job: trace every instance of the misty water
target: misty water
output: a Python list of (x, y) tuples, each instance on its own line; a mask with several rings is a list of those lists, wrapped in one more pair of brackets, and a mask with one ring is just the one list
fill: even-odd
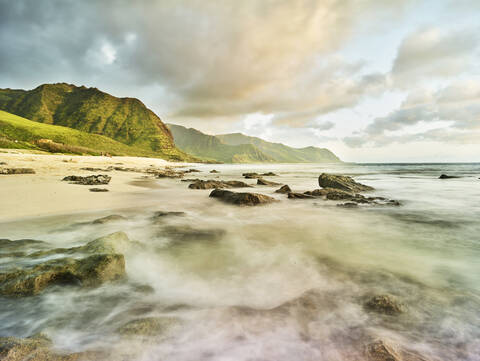
[[(125, 253), (127, 280), (105, 284), (99, 288), (51, 287), (38, 296), (18, 298), (0, 298), (0, 335), (25, 337), (38, 332), (47, 333), (59, 350), (110, 349), (127, 360), (360, 360), (366, 343), (376, 339), (387, 339), (432, 359), (451, 360), (480, 360), (480, 164), (462, 164), (298, 165), (209, 165), (194, 166), (203, 171), (192, 178), (214, 178), (208, 171), (215, 167), (221, 180), (242, 180), (241, 173), (273, 171), (279, 175), (268, 179), (288, 185), (296, 192), (318, 189), (317, 176), (324, 171), (352, 176), (358, 181), (376, 188), (372, 194), (400, 200), (401, 207), (368, 205), (352, 209), (337, 208), (336, 202), (323, 200), (292, 200), (273, 191), (279, 187), (259, 187), (249, 190), (273, 196), (281, 202), (257, 207), (239, 207), (225, 204), (208, 197), (210, 190), (189, 190), (186, 183), (175, 179), (155, 179), (155, 185), (138, 195), (139, 204), (149, 199), (150, 207), (132, 205), (128, 209), (23, 220), (0, 224), (0, 238), (17, 239), (31, 238), (49, 242), (52, 247), (73, 247), (117, 231), (124, 231), (131, 239), (142, 243)], [(173, 317), (179, 322), (157, 337), (123, 337), (115, 331), (128, 322), (142, 317)], [(378, 314), (365, 309), (364, 303), (370, 296), (388, 294), (403, 304), (406, 311), (396, 316)], [(165, 231), (173, 227), (205, 230), (202, 237), (180, 240)], [(127, 220), (102, 225), (80, 224), (110, 214), (123, 214)], [(159, 223), (151, 220), (154, 211), (186, 211), (185, 217), (169, 217)], [(0, 268), (7, 268), (14, 262), (21, 267), (23, 259), (0, 258)], [(442, 180), (437, 178), (442, 173), (461, 177)]]

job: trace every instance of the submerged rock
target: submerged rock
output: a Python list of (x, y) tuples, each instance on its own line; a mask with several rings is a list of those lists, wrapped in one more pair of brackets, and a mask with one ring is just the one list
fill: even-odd
[(225, 234), (225, 230), (221, 229), (201, 229), (195, 228), (188, 226), (168, 226), (163, 229), (163, 234), (172, 239), (179, 241), (217, 241), (221, 239)]
[(247, 188), (251, 187), (250, 185), (244, 182), (238, 181), (231, 181), (209, 180), (196, 180), (195, 182), (189, 185), (190, 190), (191, 189), (206, 189), (229, 188)]
[(276, 193), (287, 194), (293, 191), (291, 189), (288, 185), (285, 185), (281, 187), (274, 192)]
[(5, 337), (0, 337), (0, 360), (7, 361), (88, 361), (105, 360), (106, 355), (103, 353), (95, 351), (91, 351), (67, 354), (59, 353), (52, 349), (52, 344), (51, 340), (42, 334), (38, 334), (27, 338)]
[(96, 254), (80, 259), (74, 259), (69, 257), (47, 261), (25, 269), (8, 271), (0, 274), (0, 294), (7, 296), (29, 296), (38, 294), (48, 287), (55, 285), (79, 285), (85, 287), (93, 287), (98, 286), (105, 282), (119, 279), (125, 276), (125, 263), (124, 256), (119, 254)]
[(220, 173), (220, 172), (214, 169), (209, 172), (211, 173)]
[(318, 179), (320, 187), (325, 188), (332, 188), (341, 190), (349, 192), (358, 192), (369, 191), (374, 190), (374, 188), (366, 185), (364, 185), (355, 181), (351, 177), (347, 176), (336, 175), (324, 173), (322, 173)]
[(140, 243), (130, 240), (126, 233), (122, 232), (115, 232), (105, 236), (101, 237), (87, 243), (86, 245), (74, 248), (73, 247), (74, 252), (94, 253), (121, 254), (128, 252), (132, 247), (136, 246), (140, 246)]
[(123, 216), (119, 215), (108, 215), (110, 216), (103, 217), (92, 221), (92, 224), (103, 224), (118, 221), (127, 220), (127, 218)]
[(257, 181), (257, 185), (276, 186), (281, 184), (279, 183), (278, 183), (266, 180), (262, 178), (258, 178)]
[(173, 217), (185, 216), (186, 214), (186, 212), (180, 211), (156, 211), (152, 217), (152, 218), (156, 219), (161, 218), (170, 217), (174, 216)]
[(276, 176), (278, 175), (272, 172), (265, 172), (267, 173), (263, 173), (262, 176)]
[(289, 192), (288, 194), (288, 198), (291, 199), (312, 199), (316, 197), (303, 193)]
[(35, 174), (35, 170), (31, 168), (1, 168), (0, 171), (0, 175), (5, 175), (24, 174)]
[(351, 202), (347, 202), (345, 203), (337, 204), (338, 207), (347, 208), (356, 208), (358, 207), (358, 203)]
[(175, 317), (148, 317), (134, 320), (129, 322), (117, 329), (117, 333), (123, 336), (145, 336), (150, 337), (162, 335), (174, 327), (180, 324), (180, 319)]
[(389, 295), (378, 295), (370, 298), (364, 305), (366, 309), (377, 313), (389, 315), (395, 315), (399, 314), (403, 312), (403, 306)]
[(266, 204), (278, 201), (271, 197), (262, 194), (254, 193), (240, 193), (224, 190), (219, 189), (215, 189), (210, 193), (209, 197), (217, 198), (224, 202), (237, 205), (242, 205), (253, 206), (262, 204)]
[[(336, 189), (328, 189), (327, 187), (326, 192), (326, 199), (331, 200), (342, 200), (351, 199), (355, 197), (356, 197), (356, 195), (350, 192)], [(358, 195), (357, 199), (359, 199), (364, 196)]]
[(74, 176), (76, 175), (68, 176), (63, 178), (62, 181), (66, 181), (70, 182), (74, 184), (87, 185), (98, 185), (109, 184), (111, 177), (107, 175), (103, 175), (99, 174), (101, 175), (81, 176)]
[(304, 192), (304, 194), (309, 195), (316, 197), (321, 197), (326, 196), (326, 194), (330, 191), (327, 189), (316, 189), (312, 191), (308, 191)]
[(444, 174), (443, 174), (439, 176), (439, 179), (446, 179), (461, 178), (458, 176), (452, 176)]

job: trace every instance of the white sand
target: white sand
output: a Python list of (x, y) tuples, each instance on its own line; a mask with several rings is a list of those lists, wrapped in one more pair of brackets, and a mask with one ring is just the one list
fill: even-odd
[[(8, 163), (0, 167), (13, 168), (33, 168), (37, 174), (9, 175), (0, 175), (0, 222), (32, 217), (111, 209), (126, 208), (134, 206), (139, 206), (137, 194), (148, 191), (145, 187), (139, 186), (147, 175), (142, 173), (118, 171), (102, 172), (92, 172), (79, 169), (85, 167), (105, 168), (109, 166), (116, 166), (146, 169), (152, 166), (161, 169), (167, 166), (185, 166), (185, 163), (173, 163), (160, 159), (133, 157), (68, 156), (64, 155), (36, 154), (13, 150), (3, 150), (0, 154), (0, 162)], [(90, 186), (70, 184), (61, 180), (64, 176), (73, 175), (91, 175), (93, 174), (107, 174), (113, 177), (109, 185)], [(90, 192), (89, 188), (107, 188), (109, 192), (100, 193)], [(128, 184), (132, 182), (137, 185)]]

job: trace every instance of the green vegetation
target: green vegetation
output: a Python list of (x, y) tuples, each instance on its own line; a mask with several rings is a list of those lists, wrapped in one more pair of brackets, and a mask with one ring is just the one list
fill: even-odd
[[(20, 116), (36, 122), (72, 128), (87, 133), (103, 135), (127, 146), (117, 152), (126, 153), (125, 149), (131, 150), (127, 154), (139, 154), (177, 160), (193, 160), (193, 158), (179, 151), (175, 146), (171, 133), (162, 121), (138, 99), (132, 98), (117, 98), (94, 88), (78, 87), (70, 84), (60, 83), (58, 84), (44, 84), (30, 91), (22, 90), (0, 89), (0, 109)], [(69, 140), (64, 138), (63, 143), (67, 144)], [(86, 135), (82, 142), (87, 144)], [(1, 144), (8, 144), (7, 140)]]
[(327, 149), (323, 148), (310, 147), (302, 148), (294, 148), (278, 143), (273, 143), (265, 141), (259, 138), (246, 136), (239, 133), (213, 136), (204, 134), (192, 128), (188, 128), (178, 125), (168, 124), (177, 146), (184, 151), (200, 158), (216, 161), (231, 163), (253, 163), (266, 162), (289, 163), (314, 163), (341, 162), (340, 159)]
[(2, 111), (0, 111), (0, 148), (31, 149), (59, 153), (99, 155), (107, 153), (111, 155), (121, 155), (138, 156), (159, 157), (157, 152), (140, 149), (126, 145), (104, 136), (92, 134), (61, 126), (51, 125), (34, 122), (24, 118)]

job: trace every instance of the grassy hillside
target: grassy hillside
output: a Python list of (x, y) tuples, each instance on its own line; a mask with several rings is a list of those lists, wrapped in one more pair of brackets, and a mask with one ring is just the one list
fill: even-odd
[(228, 163), (246, 163), (269, 162), (273, 162), (274, 159), (264, 154), (255, 147), (249, 144), (235, 145), (227, 145), (214, 136), (204, 134), (194, 129), (172, 124), (167, 124), (174, 137), (175, 142), (178, 148), (188, 153), (206, 160)]
[(91, 134), (66, 127), (46, 124), (35, 122), (0, 110), (0, 148), (19, 148), (43, 150), (62, 153), (81, 154), (99, 155), (103, 153), (108, 153), (112, 155), (120, 155), (139, 156), (156, 157), (160, 155), (156, 152), (142, 149), (129, 146), (104, 136)]
[(22, 90), (0, 89), (0, 109), (37, 122), (53, 125), (58, 125), (75, 129), (85, 132), (102, 135), (134, 148), (156, 156), (179, 160), (189, 158), (176, 148), (170, 131), (160, 119), (140, 101), (134, 98), (117, 98), (94, 88), (78, 87), (70, 84), (60, 83), (58, 84), (44, 84), (30, 91)]
[(253, 145), (263, 153), (272, 158), (277, 162), (286, 163), (323, 163), (342, 162), (336, 155), (326, 148), (319, 148), (311, 146), (303, 148), (293, 148), (280, 143), (272, 143), (256, 137), (247, 136), (240, 133), (233, 133), (231, 134), (217, 135), (216, 137), (226, 144), (231, 145), (249, 144)]

